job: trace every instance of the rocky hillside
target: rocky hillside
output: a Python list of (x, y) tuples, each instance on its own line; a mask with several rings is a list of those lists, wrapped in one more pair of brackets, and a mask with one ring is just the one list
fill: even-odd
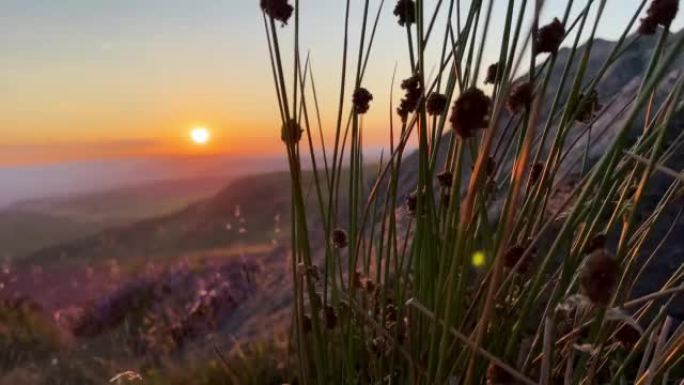
[[(590, 167), (600, 159), (623, 125), (628, 108), (642, 81), (641, 75), (648, 65), (655, 43), (655, 37), (641, 36), (637, 38), (628, 36), (629, 45), (622, 57), (607, 71), (597, 87), (600, 102), (603, 106), (601, 115), (593, 125), (586, 166)], [(684, 200), (681, 198), (663, 213), (650, 234), (643, 248), (643, 257), (648, 256), (666, 235), (670, 235), (658, 250), (653, 260), (645, 270), (633, 294), (637, 296), (649, 293), (659, 289), (667, 277), (684, 263), (684, 240), (674, 234), (684, 234), (684, 216), (679, 216), (679, 208), (684, 207)], [(576, 127), (570, 133), (566, 142), (567, 155), (559, 173), (561, 177), (556, 181), (558, 194), (554, 201), (562, 200), (564, 191), (570, 191), (580, 168), (587, 146), (587, 135), (582, 135), (586, 126), (576, 122)], [(674, 179), (662, 173), (655, 173), (640, 207), (637, 211), (637, 218), (644, 219), (644, 214), (652, 211)], [(559, 53), (545, 98), (547, 102), (539, 122), (545, 122), (570, 53), (569, 48), (564, 48)], [(595, 40), (585, 79), (594, 79), (616, 43), (603, 40)], [(413, 153), (405, 159), (401, 175), (400, 192), (405, 196), (414, 190), (417, 177), (417, 154)], [(656, 105), (669, 93), (684, 70), (684, 55), (680, 55), (670, 68), (666, 77), (656, 92)], [(671, 141), (684, 130), (684, 114), (675, 117), (666, 137), (666, 141)], [(668, 167), (681, 173), (684, 168), (684, 150), (680, 147), (667, 162)], [(643, 130), (643, 117), (630, 128), (628, 140), (634, 143)], [(443, 144), (439, 150), (437, 169), (442, 167), (448, 148)], [(576, 56), (571, 67), (569, 79), (571, 83), (580, 60)], [(467, 156), (462, 172), (468, 178), (472, 164)], [(684, 296), (680, 296), (679, 305), (678, 316), (684, 318)], [(511, 134), (502, 128), (509, 117), (505, 111), (499, 131), (504, 135)], [(492, 205), (494, 211), (498, 210), (504, 198), (502, 194)], [(557, 128), (552, 126), (548, 137), (553, 138)], [(673, 41), (684, 32), (680, 30), (669, 41)], [(499, 182), (505, 181), (508, 175), (500, 175)], [(583, 47), (579, 47), (577, 55), (583, 55)], [(617, 242), (615, 233), (612, 240), (609, 235), (609, 242)], [(449, 143), (450, 132), (442, 143)], [(547, 139), (545, 148), (549, 148), (551, 140)], [(537, 130), (539, 135), (543, 128), (541, 123)], [(510, 164), (512, 159), (503, 159)], [(568, 96), (562, 95), (561, 101)]]

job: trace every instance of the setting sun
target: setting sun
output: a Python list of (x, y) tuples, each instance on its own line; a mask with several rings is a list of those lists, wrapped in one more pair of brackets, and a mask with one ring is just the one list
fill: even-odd
[(191, 139), (194, 143), (202, 145), (208, 143), (211, 138), (211, 133), (207, 128), (203, 127), (196, 127), (191, 130), (190, 135)]

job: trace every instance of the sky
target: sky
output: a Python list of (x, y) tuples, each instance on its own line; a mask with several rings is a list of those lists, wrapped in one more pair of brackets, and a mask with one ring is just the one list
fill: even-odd
[[(0, 0), (0, 167), (163, 155), (274, 155), (283, 151), (279, 138), (279, 121), (261, 13), (256, 0)], [(301, 0), (301, 46), (303, 52), (310, 52), (325, 131), (330, 132), (335, 116), (340, 74), (344, 0)], [(366, 118), (364, 135), (367, 145), (380, 147), (387, 136), (391, 77), (396, 64), (398, 79), (409, 76), (405, 36), (392, 16), (393, 0), (387, 0), (382, 11), (375, 44), (364, 84), (375, 96), (372, 109)], [(639, 0), (609, 0), (604, 21), (598, 31), (599, 37), (616, 38)], [(487, 47), (483, 64), (494, 62), (496, 39), (507, 1), (494, 0), (491, 31), (493, 44)], [(205, 126), (212, 131), (212, 140), (205, 146), (194, 145), (189, 139), (189, 130), (196, 126)], [(542, 24), (561, 14), (566, 1), (549, 0), (542, 16)], [(356, 40), (363, 1), (352, 0), (352, 42)], [(289, 26), (279, 30), (288, 51), (293, 27)], [(376, 11), (381, 0), (371, 0), (372, 13)], [(349, 49), (356, 55), (357, 46), (352, 43)], [(682, 26), (678, 17), (674, 28)], [(586, 2), (578, 0), (576, 9)]]

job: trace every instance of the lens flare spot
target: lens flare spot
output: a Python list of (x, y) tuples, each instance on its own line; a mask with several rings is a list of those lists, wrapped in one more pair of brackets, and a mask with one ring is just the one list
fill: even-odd
[(486, 263), (486, 256), (484, 252), (482, 251), (477, 251), (472, 254), (471, 262), (474, 267), (478, 268), (483, 267)]

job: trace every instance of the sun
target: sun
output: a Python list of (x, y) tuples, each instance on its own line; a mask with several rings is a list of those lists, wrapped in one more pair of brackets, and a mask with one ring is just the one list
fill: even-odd
[(209, 130), (205, 127), (194, 127), (190, 132), (190, 137), (192, 141), (196, 144), (200, 145), (204, 145), (208, 143), (211, 138), (211, 134)]

